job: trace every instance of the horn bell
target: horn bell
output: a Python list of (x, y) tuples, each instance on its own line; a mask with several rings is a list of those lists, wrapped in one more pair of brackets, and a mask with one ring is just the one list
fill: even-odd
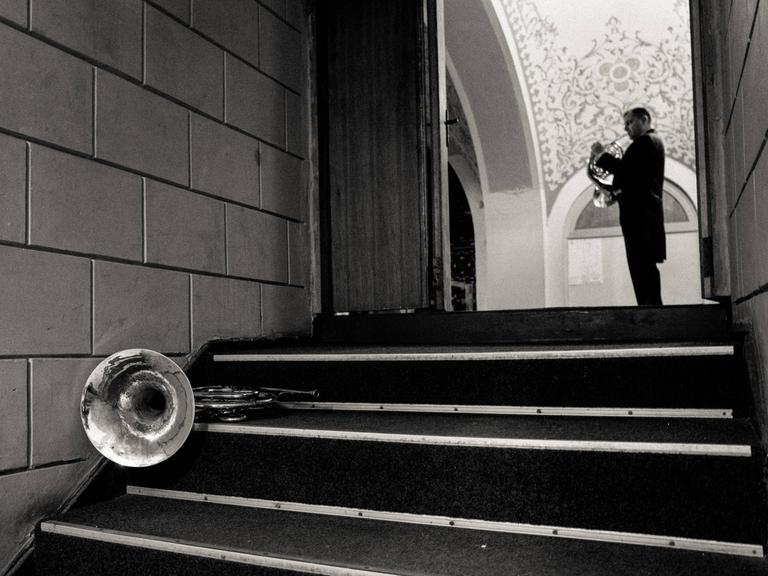
[[(593, 204), (599, 208), (604, 208), (611, 205), (616, 202), (617, 196), (622, 192), (613, 182), (614, 178), (613, 174), (596, 165), (597, 158), (590, 157), (587, 167), (587, 174), (590, 180), (595, 184), (593, 194)], [(617, 140), (612, 142), (605, 147), (605, 152), (619, 159), (623, 157), (625, 142)]]
[(131, 467), (144, 467), (156, 464), (170, 457), (183, 445), (192, 428), (195, 412), (193, 391), (189, 380), (178, 365), (160, 353), (144, 349), (129, 349), (109, 356), (95, 368), (85, 383), (81, 399), (81, 420), (87, 436), (96, 449), (107, 458), (121, 465)]

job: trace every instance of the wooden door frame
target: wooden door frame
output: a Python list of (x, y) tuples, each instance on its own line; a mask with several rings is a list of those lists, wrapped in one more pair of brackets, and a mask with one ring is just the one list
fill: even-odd
[[(419, 73), (423, 83), (421, 108), (423, 121), (422, 135), (430, 144), (428, 157), (423, 158), (423, 177), (427, 183), (427, 189), (420, 201), (422, 205), (423, 254), (428, 255), (427, 285), (429, 310), (450, 310), (450, 243), (449, 239), (447, 140), (444, 114), (447, 109), (446, 99), (443, 0), (422, 0), (421, 59)], [(317, 257), (313, 267), (316, 279), (313, 300), (315, 313), (334, 313), (333, 293), (331, 199), (329, 172), (329, 154), (328, 132), (329, 126), (327, 72), (328, 57), (327, 46), (327, 22), (322, 10), (315, 9), (313, 33), (315, 104), (317, 172), (316, 171), (317, 193), (313, 207), (317, 215), (313, 252)], [(435, 94), (437, 98), (429, 99), (428, 94)]]
[(425, 223), (429, 236), (428, 250), (430, 266), (430, 309), (452, 311), (451, 298), (451, 268), (448, 187), (447, 100), (444, 24), (444, 0), (423, 0), (424, 14), (424, 32), (425, 46), (423, 60), (426, 67), (424, 76), (428, 84), (422, 92), (429, 107), (429, 134), (431, 157), (427, 164), (431, 169), (427, 178), (428, 184), (428, 210), (429, 222)]
[(727, 118), (724, 107), (724, 96), (723, 56), (726, 52), (722, 34), (721, 10), (717, 3), (706, 0), (690, 0), (690, 9), (696, 151), (697, 169), (701, 283), (702, 297), (715, 300), (725, 300), (731, 296), (727, 212), (727, 178), (722, 136)]

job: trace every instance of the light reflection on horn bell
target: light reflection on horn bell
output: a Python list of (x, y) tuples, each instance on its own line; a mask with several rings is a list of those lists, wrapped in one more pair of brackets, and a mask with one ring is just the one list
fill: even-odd
[(119, 352), (107, 358), (96, 367), (86, 382), (81, 399), (81, 419), (88, 438), (101, 454), (119, 464), (132, 467), (142, 467), (154, 465), (173, 455), (184, 443), (192, 429), (195, 409), (191, 384), (180, 367), (163, 355), (147, 349), (132, 349)]

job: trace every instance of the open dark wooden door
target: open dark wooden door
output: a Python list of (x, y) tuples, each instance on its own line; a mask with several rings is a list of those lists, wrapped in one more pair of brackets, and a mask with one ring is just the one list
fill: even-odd
[(324, 228), (324, 311), (331, 312), (443, 308), (442, 211), (443, 151), (441, 105), (441, 69), (439, 56), (440, 0), (339, 0), (318, 3), (321, 51), (325, 52), (320, 63), (321, 109), (326, 176), (322, 179), (325, 193)]

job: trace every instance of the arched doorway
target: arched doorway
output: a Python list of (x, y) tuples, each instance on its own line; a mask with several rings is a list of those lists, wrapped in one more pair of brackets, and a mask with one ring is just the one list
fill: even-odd
[(453, 310), (458, 311), (477, 310), (477, 289), (475, 247), (475, 231), (469, 203), (464, 189), (461, 182), (454, 169), (449, 165), (449, 204), (450, 226), (451, 278), (451, 297)]
[[(592, 186), (588, 186), (574, 202), (566, 223), (567, 236), (566, 261), (566, 306), (573, 307), (635, 305), (635, 299), (627, 266), (623, 239), (619, 223), (618, 205), (600, 209), (592, 204)], [(662, 280), (662, 297), (665, 304), (689, 304), (701, 302), (698, 244), (698, 231), (696, 207), (684, 190), (669, 179), (664, 182), (664, 216), (667, 246), (667, 260), (659, 266)]]

